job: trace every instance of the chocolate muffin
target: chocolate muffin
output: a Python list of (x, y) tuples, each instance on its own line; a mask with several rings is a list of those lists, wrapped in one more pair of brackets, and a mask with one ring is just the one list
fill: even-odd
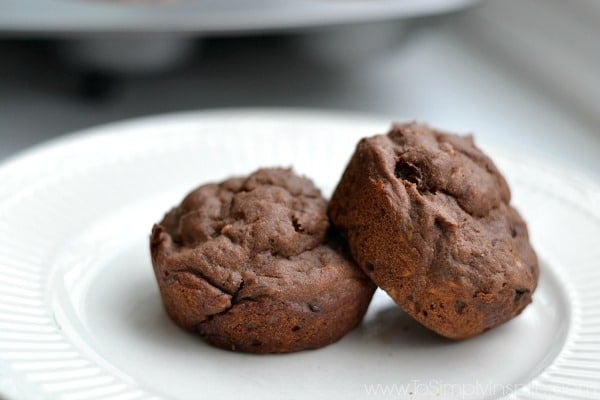
[(424, 125), (410, 123), (395, 125), (387, 135), (379, 135), (361, 140), (330, 202), (328, 211), (333, 224), (347, 238), (353, 257), (369, 277), (390, 295), (401, 308), (426, 327), (448, 338), (461, 339), (477, 335), (518, 315), (530, 302), (537, 283), (539, 272), (537, 258), (529, 242), (526, 224), (514, 208), (510, 206), (510, 192), (507, 183), (491, 160), (476, 147), (471, 136), (458, 136), (442, 132)]
[(326, 213), (326, 201), (310, 180), (297, 176), (289, 169), (261, 169), (247, 177), (229, 179), (219, 184), (207, 184), (194, 190), (153, 229), (150, 244), (153, 267), (165, 308), (172, 320), (184, 329), (198, 333), (210, 343), (223, 348), (256, 353), (283, 353), (322, 347), (338, 340), (359, 324), (370, 302), (375, 286), (352, 260), (332, 231)]

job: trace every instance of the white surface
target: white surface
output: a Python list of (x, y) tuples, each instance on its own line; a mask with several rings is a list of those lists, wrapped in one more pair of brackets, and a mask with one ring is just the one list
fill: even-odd
[(475, 0), (399, 0), (358, 1), (254, 0), (250, 2), (242, 0), (43, 0), (0, 0), (0, 32), (5, 34), (32, 33), (50, 35), (69, 33), (128, 32), (179, 32), (208, 34), (307, 27), (427, 15), (452, 11), (471, 5)]
[(106, 126), (50, 143), (27, 153), (0, 168), (0, 318), (0, 391), (9, 399), (95, 399), (172, 398), (176, 399), (241, 397), (262, 399), (401, 398), (488, 399), (504, 395), (530, 399), (597, 398), (600, 393), (600, 346), (596, 338), (599, 328), (600, 255), (596, 241), (600, 235), (599, 188), (568, 170), (539, 163), (526, 154), (483, 144), (505, 173), (513, 189), (515, 203), (528, 222), (533, 243), (542, 261), (540, 283), (532, 304), (515, 320), (469, 341), (452, 342), (433, 335), (410, 320), (379, 291), (363, 324), (340, 342), (320, 350), (287, 355), (255, 356), (215, 349), (174, 327), (162, 310), (148, 255), (147, 242), (151, 224), (195, 185), (270, 165), (292, 165), (297, 171), (311, 176), (327, 195), (332, 191), (359, 137), (386, 130), (389, 121), (350, 115), (276, 110), (177, 114)]
[(416, 119), (459, 131), (472, 131), (489, 142), (509, 145), (555, 165), (561, 165), (600, 182), (600, 73), (600, 52), (598, 48), (600, 2), (593, 0), (566, 2), (559, 0), (493, 0), (483, 2), (464, 13), (401, 27), (396, 39), (388, 32), (378, 33), (376, 27), (362, 30), (362, 36), (351, 35), (352, 47), (335, 34), (332, 40), (326, 31), (310, 45), (295, 46), (295, 38), (246, 42), (209, 44), (200, 60), (173, 73), (149, 77), (127, 77), (115, 97), (105, 102), (87, 102), (73, 95), (69, 72), (63, 70), (45, 53), (36, 56), (36, 47), (27, 52), (0, 45), (0, 158), (4, 158), (27, 146), (57, 135), (120, 119), (179, 110), (239, 106), (278, 106), (352, 110), (386, 115), (390, 119)]

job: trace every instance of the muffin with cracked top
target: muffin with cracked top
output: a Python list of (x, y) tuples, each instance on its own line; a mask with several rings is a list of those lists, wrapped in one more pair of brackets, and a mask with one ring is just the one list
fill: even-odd
[(367, 275), (393, 298), (397, 304), (420, 323), (441, 335), (454, 339), (468, 338), (503, 323), (519, 314), (530, 302), (538, 280), (539, 271), (537, 258), (529, 242), (526, 224), (510, 203), (510, 192), (507, 183), (491, 160), (475, 146), (472, 137), (449, 134), (420, 124), (395, 124), (387, 135), (379, 135), (361, 140), (330, 202), (328, 211), (333, 224), (347, 239), (353, 257)]
[(257, 353), (282, 353), (318, 348), (337, 341), (360, 323), (376, 287), (351, 259), (331, 228), (326, 213), (326, 202), (319, 191), (309, 179), (297, 176), (290, 169), (261, 169), (248, 176), (229, 179), (223, 182), (203, 185), (190, 193), (153, 228), (150, 241), (152, 263), (165, 309), (173, 321), (184, 329), (198, 333), (210, 343), (222, 348)]

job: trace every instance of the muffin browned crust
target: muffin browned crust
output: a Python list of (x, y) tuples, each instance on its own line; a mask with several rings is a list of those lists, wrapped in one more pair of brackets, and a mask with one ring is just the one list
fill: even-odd
[(519, 314), (530, 301), (537, 284), (539, 272), (537, 258), (529, 242), (526, 225), (515, 209), (510, 206), (510, 192), (507, 184), (491, 160), (478, 149), (470, 136), (463, 137), (441, 132), (423, 125), (413, 124), (394, 125), (390, 133), (361, 140), (330, 202), (329, 212), (332, 222), (347, 238), (353, 257), (374, 282), (388, 293), (410, 315), (425, 326), (446, 337), (456, 339), (468, 338), (500, 324)]
[(218, 184), (208, 184), (195, 189), (153, 229), (151, 237), (152, 262), (165, 308), (172, 320), (185, 329), (199, 333), (210, 343), (228, 349), (259, 353), (281, 353), (321, 347), (338, 340), (360, 322), (368, 306), (375, 287), (334, 240), (326, 214), (326, 202), (310, 180), (295, 175), (289, 169), (262, 169), (244, 178), (233, 178)]

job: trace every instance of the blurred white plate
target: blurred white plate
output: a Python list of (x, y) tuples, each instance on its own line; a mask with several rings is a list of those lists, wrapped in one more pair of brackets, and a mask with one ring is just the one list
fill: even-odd
[(455, 11), (473, 3), (478, 0), (380, 0), (376, 1), (352, 0), (191, 0), (0, 0), (0, 33), (10, 34), (25, 33), (44, 34), (122, 32), (169, 32), (215, 34), (282, 29), (289, 29), (347, 23), (363, 22), (420, 16)]
[(468, 341), (453, 342), (435, 336), (406, 317), (382, 292), (378, 292), (362, 325), (339, 342), (324, 349), (285, 355), (247, 355), (216, 349), (175, 327), (164, 314), (148, 257), (148, 236), (152, 225), (189, 190), (200, 183), (249, 172), (260, 166), (288, 165), (311, 177), (329, 196), (359, 137), (386, 131), (389, 121), (347, 114), (281, 110), (228, 110), (168, 115), (109, 125), (55, 140), (11, 160), (0, 168), (0, 394), (7, 399), (189, 399), (194, 398), (321, 399), (406, 398), (476, 399), (509, 396), (521, 399), (598, 398), (600, 394), (600, 246), (599, 189), (564, 170), (559, 170), (519, 154), (486, 147), (511, 182), (515, 203), (528, 221), (533, 241), (542, 261), (541, 280), (533, 302), (521, 316), (500, 327)]

